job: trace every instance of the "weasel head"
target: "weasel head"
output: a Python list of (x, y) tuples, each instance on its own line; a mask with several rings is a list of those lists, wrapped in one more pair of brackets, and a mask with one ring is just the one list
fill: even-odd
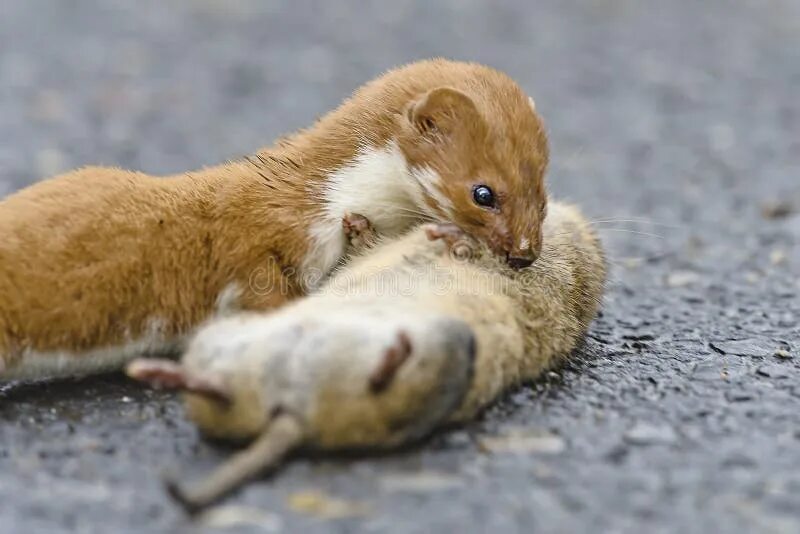
[(442, 86), (427, 91), (411, 100), (399, 118), (401, 122), (398, 143), (409, 163), (412, 177), (418, 182), (426, 207), (444, 222), (451, 222), (473, 237), (485, 242), (495, 253), (506, 257), (512, 268), (527, 267), (539, 256), (542, 243), (542, 226), (547, 204), (544, 180), (549, 154), (544, 125), (535, 110), (533, 103), (511, 79), (497, 73), (492, 84), (473, 90)]

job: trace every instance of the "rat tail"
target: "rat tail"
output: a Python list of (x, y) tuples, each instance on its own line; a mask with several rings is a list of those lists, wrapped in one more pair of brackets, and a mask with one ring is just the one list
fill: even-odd
[(269, 470), (276, 468), (283, 458), (302, 443), (305, 438), (304, 428), (298, 418), (289, 413), (284, 412), (276, 415), (267, 428), (248, 448), (240, 452), (219, 467), (209, 476), (200, 482), (188, 488), (184, 488), (174, 480), (165, 481), (168, 493), (190, 514), (195, 514), (223, 497), (250, 479)]

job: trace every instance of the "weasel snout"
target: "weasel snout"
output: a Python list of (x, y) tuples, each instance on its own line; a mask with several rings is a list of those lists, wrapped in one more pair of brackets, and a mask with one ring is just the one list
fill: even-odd
[(517, 270), (528, 267), (536, 261), (540, 254), (542, 246), (542, 237), (540, 233), (532, 239), (524, 237), (519, 240), (516, 245), (507, 249), (506, 258), (508, 265), (512, 268)]
[(523, 240), (520, 246), (510, 250), (506, 255), (506, 261), (511, 268), (517, 270), (528, 267), (536, 261), (539, 255), (541, 248), (538, 244), (535, 246), (531, 246), (529, 241)]
[(505, 257), (507, 263), (511, 268), (516, 270), (528, 267), (536, 261), (541, 251), (542, 243), (541, 233), (537, 238), (535, 233), (533, 238), (527, 237), (528, 234), (523, 234), (524, 237), (516, 237), (503, 225), (498, 225), (493, 230), (491, 234), (485, 238), (490, 249), (501, 258)]

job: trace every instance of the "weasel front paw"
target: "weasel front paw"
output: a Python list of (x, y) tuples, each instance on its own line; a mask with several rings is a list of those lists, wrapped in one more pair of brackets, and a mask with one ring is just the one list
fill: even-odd
[(346, 213), (342, 219), (342, 224), (345, 235), (351, 247), (355, 248), (368, 247), (372, 246), (377, 241), (377, 234), (369, 220), (361, 214)]
[(453, 224), (434, 223), (424, 225), (424, 229), (427, 237), (430, 241), (441, 240), (446, 244), (448, 252), (455, 258), (464, 260), (472, 258), (475, 252), (473, 244), (467, 235), (460, 228)]

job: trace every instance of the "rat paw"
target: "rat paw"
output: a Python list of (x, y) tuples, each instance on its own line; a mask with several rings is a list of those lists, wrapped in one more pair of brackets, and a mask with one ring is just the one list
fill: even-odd
[(460, 228), (453, 224), (433, 223), (424, 226), (425, 232), (428, 239), (432, 241), (441, 240), (445, 243), (448, 251), (454, 259), (471, 259), (474, 255), (474, 246), (466, 234)]
[(216, 377), (206, 376), (199, 376), (186, 370), (181, 364), (170, 360), (143, 358), (138, 358), (130, 363), (126, 369), (126, 374), (132, 379), (146, 383), (157, 389), (170, 389), (181, 390), (197, 394), (224, 404), (229, 404), (232, 400), (232, 395)]
[(368, 247), (373, 245), (377, 239), (377, 234), (369, 220), (361, 214), (346, 213), (342, 219), (342, 224), (345, 235), (351, 247), (355, 248)]

